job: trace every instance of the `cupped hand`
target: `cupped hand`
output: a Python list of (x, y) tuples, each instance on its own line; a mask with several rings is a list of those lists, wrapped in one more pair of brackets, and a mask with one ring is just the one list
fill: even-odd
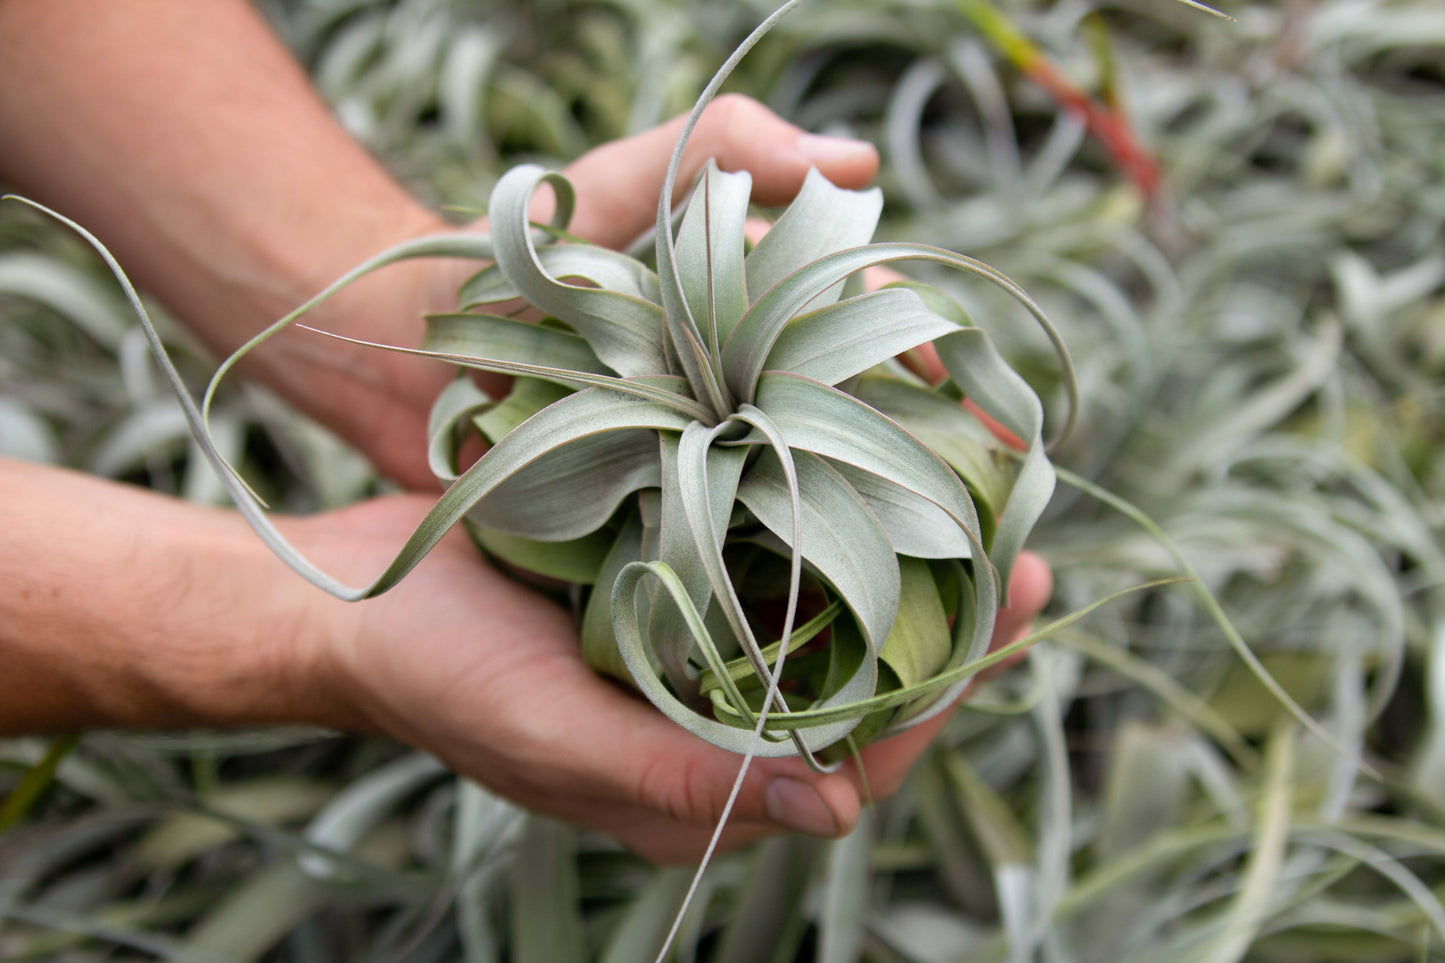
[[(572, 619), (558, 606), (481, 563), (464, 534), (454, 531), (395, 590), (354, 606), (322, 599), (327, 643), (319, 654), (334, 726), (383, 732), (437, 756), (451, 767), (529, 809), (608, 834), (650, 860), (666, 863), (695, 861), (703, 853), (743, 759), (693, 737), (628, 690), (597, 675), (583, 662)], [(847, 833), (858, 819), (861, 783), (851, 763), (830, 776), (813, 773), (798, 759), (759, 759), (750, 768), (722, 841), (724, 849), (789, 829), (827, 838)], [(293, 523), (293, 538), (328, 570), (359, 579), (380, 570), (430, 506), (429, 498), (399, 495)], [(871, 792), (879, 799), (895, 790), (945, 719), (941, 718), (865, 748), (862, 756)], [(1049, 569), (1036, 556), (1024, 555), (1015, 570), (1009, 607), (1000, 613), (995, 645), (1019, 638), (1049, 596)]]

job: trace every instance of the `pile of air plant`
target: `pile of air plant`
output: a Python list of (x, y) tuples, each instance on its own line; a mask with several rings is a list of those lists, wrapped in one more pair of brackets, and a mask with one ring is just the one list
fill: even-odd
[[(1426, 4), (1349, 2), (1231, 8), (1238, 24), (1215, 23), (1174, 4), (1129, 0), (1087, 24), (1084, 5), (999, 2), (995, 9), (1063, 79), (1121, 118), (1161, 171), (1161, 220), (1083, 112), (980, 27), (977, 12), (949, 3), (808, 6), (765, 42), (740, 86), (813, 129), (864, 134), (884, 147), (882, 236), (924, 240), (981, 258), (1019, 281), (1059, 324), (1078, 362), (1082, 405), (1073, 439), (1053, 452), (1065, 483), (1089, 482), (1140, 507), (1165, 530), (1272, 675), (1356, 754), (1341, 754), (1297, 729), (1226, 647), (1219, 627), (1181, 588), (1136, 594), (1059, 633), (967, 701), (907, 786), (837, 844), (785, 838), (716, 861), (683, 920), (674, 959), (973, 960), (1433, 960), (1445, 943), (1439, 888), (1445, 880), (1445, 595), (1442, 432), (1441, 124), (1439, 17)], [(92, 734), (61, 759), (24, 832), (0, 841), (9, 874), (0, 887), (0, 955), (37, 959), (118, 946), (147, 957), (496, 959), (635, 959), (654, 952), (680, 903), (686, 876), (641, 866), (601, 839), (525, 815), (431, 764), (373, 740), (310, 741), (287, 749), (249, 737), (142, 740)], [(499, 150), (565, 155), (629, 129), (598, 103), (622, 104), (641, 127), (671, 112), (637, 76), (644, 63), (690, 87), (726, 32), (685, 19), (671, 2), (508, 8), (512, 42), (486, 61), (476, 33), (504, 20), (461, 1), (295, 5), (290, 24), (311, 64), (335, 63), (328, 93), (349, 118), (387, 120), (361, 132), (416, 183), (453, 203), (476, 208), (479, 166), (449, 144), (465, 124)], [(1061, 610), (1177, 568), (1165, 549), (1134, 522), (1062, 484), (1029, 543), (1053, 563)], [(1063, 423), (1052, 348), (1025, 325), (994, 325), (1018, 308), (921, 265), (910, 267), (977, 317)], [(44, 769), (45, 745), (19, 740), (0, 745), (10, 785)], [(435, 36), (379, 28), (386, 18), (443, 21)], [(479, 79), (474, 86), (437, 83), (441, 63)], [(567, 52), (520, 62), (521, 48)], [(1386, 778), (1378, 782), (1354, 764), (1359, 754)], [(49, 427), (65, 422), (25, 396)], [(333, 862), (303, 858), (317, 844)]]

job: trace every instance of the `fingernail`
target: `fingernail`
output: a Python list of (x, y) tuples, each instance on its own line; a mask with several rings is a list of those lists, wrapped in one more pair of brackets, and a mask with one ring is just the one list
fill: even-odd
[(846, 138), (802, 133), (795, 142), (795, 149), (803, 158), (817, 163), (834, 162), (866, 154), (873, 149), (867, 142)]
[(814, 836), (835, 837), (841, 832), (837, 821), (816, 790), (806, 783), (788, 778), (779, 778), (772, 781), (767, 790), (765, 805), (768, 816), (776, 822), (798, 832)]

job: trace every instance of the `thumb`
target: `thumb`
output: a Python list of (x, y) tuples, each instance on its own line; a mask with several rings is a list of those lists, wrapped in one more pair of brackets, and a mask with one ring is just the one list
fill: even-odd
[[(786, 203), (798, 192), (809, 169), (814, 166), (835, 185), (855, 188), (867, 185), (878, 169), (878, 154), (867, 142), (810, 134), (779, 117), (758, 102), (742, 95), (730, 94), (717, 98), (703, 113), (688, 144), (677, 180), (679, 192), (686, 191), (710, 157), (725, 171), (749, 171), (753, 178), (753, 200), (767, 206)], [(686, 118), (679, 117), (650, 131), (600, 146), (582, 156), (564, 171), (577, 189), (577, 205), (570, 231), (595, 243), (616, 247), (625, 245), (654, 223), (657, 199), (670, 157)]]

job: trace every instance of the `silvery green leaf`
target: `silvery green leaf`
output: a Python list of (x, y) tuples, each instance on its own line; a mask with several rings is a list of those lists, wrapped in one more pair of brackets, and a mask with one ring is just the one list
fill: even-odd
[(512, 872), (511, 957), (517, 963), (586, 963), (587, 945), (581, 912), (576, 859), (576, 829), (540, 816), (530, 816), (525, 826)]
[[(962, 476), (980, 506), (981, 524), (1006, 501), (1014, 479), (996, 453), (1000, 443), (977, 417), (954, 401), (931, 390), (887, 376), (865, 376), (857, 381), (849, 392), (894, 420), (933, 451)], [(984, 531), (992, 530), (990, 521)]]
[(860, 814), (859, 823), (849, 835), (828, 843), (822, 901), (818, 919), (819, 947), (816, 959), (819, 963), (853, 963), (859, 959), (864, 947), (865, 926), (868, 919), (869, 863), (875, 840), (875, 811), (869, 807)]
[(806, 923), (803, 907), (812, 870), (819, 856), (820, 841), (796, 835), (783, 835), (768, 840), (754, 849), (745, 882), (740, 888), (740, 901), (723, 928), (714, 963), (757, 963), (795, 958), (797, 946), (803, 937)]
[(498, 963), (501, 959), (499, 926), (492, 913), (492, 894), (510, 863), (508, 847), (525, 823), (526, 814), (471, 781), (459, 778), (450, 867), (453, 877), (460, 879), (455, 906), (458, 936), (463, 947), (465, 963)]
[(473, 423), (490, 444), (495, 444), (525, 421), (541, 410), (572, 393), (571, 389), (555, 383), (534, 378), (519, 377), (514, 379), (511, 391), (499, 402), (474, 417)]
[(60, 448), (53, 431), (47, 423), (34, 412), (15, 399), (0, 396), (0, 456), (51, 464), (57, 463), (60, 459)]
[[(276, 826), (310, 817), (334, 798), (336, 790), (334, 785), (311, 778), (285, 775), (252, 778), (224, 785), (203, 798), (208, 810), (235, 815), (253, 823)], [(175, 871), (188, 862), (223, 845), (241, 834), (240, 825), (215, 820), (205, 812), (180, 811), (157, 823), (147, 831), (127, 857), (140, 867)]]
[(1176, 824), (1188, 798), (1189, 756), (1181, 733), (1170, 728), (1148, 725), (1136, 721), (1124, 724), (1116, 732), (1103, 799), (1103, 820), (1098, 843), (1100, 858), (1108, 860), (1146, 842), (1156, 833)]
[(906, 686), (923, 681), (946, 667), (953, 652), (953, 640), (949, 631), (947, 618), (931, 568), (927, 562), (914, 558), (904, 557), (898, 559), (900, 578), (898, 614), (879, 652), (879, 658), (892, 672), (896, 682)]
[[(603, 288), (656, 304), (661, 302), (657, 276), (643, 263), (625, 254), (593, 245), (558, 243), (536, 249), (537, 260), (545, 273), (556, 280), (583, 279)], [(464, 310), (516, 300), (524, 296), (499, 265), (492, 265), (480, 271), (464, 283), (458, 294), (459, 305)]]
[(547, 274), (538, 258), (528, 227), (528, 210), (534, 190), (543, 182), (550, 184), (558, 203), (553, 222), (564, 226), (571, 213), (573, 198), (571, 186), (561, 174), (549, 173), (534, 165), (523, 165), (510, 169), (494, 187), (489, 208), (496, 261), (511, 282), (533, 306), (569, 324), (588, 341), (599, 358), (624, 377), (669, 373), (662, 335), (663, 325), (662, 309), (647, 300), (604, 290), (566, 285)]
[(751, 31), (726, 59), (706, 85), (683, 123), (667, 165), (659, 195), (656, 224), (664, 229), (656, 231), (656, 257), (669, 344), (684, 373), (704, 402), (718, 415), (732, 411), (735, 406), (726, 381), (717, 370), (708, 354), (710, 346), (704, 343), (695, 319), (691, 317), (682, 289), (675, 246), (670, 228), (673, 222), (672, 199), (685, 148), (703, 112), (740, 61), (773, 26), (795, 8), (801, 0), (787, 0)]
[[(170, 360), (139, 297), (111, 254), (95, 237), (74, 222), (32, 202), (24, 202), (68, 225), (91, 245), (111, 269), (143, 327), (167, 379), (181, 403), (192, 432), (244, 518), (276, 554), (302, 577), (339, 598), (354, 600), (385, 591), (414, 566), (476, 502), (514, 472), (554, 448), (590, 435), (633, 427), (682, 429), (690, 420), (666, 408), (623, 395), (604, 395), (590, 388), (559, 400), (502, 440), (456, 481), (409, 539), (387, 570), (367, 587), (348, 587), (320, 570), (292, 547), (266, 516), (263, 507), (212, 440), (203, 412), (192, 400), (178, 371)], [(491, 247), (487, 239), (464, 235), (443, 235), (423, 238), (394, 247), (357, 268), (307, 303), (251, 340), (219, 370), (217, 378), (249, 348), (261, 342), (346, 283), (386, 263), (415, 255), (464, 256), (478, 247)], [(206, 402), (217, 383), (213, 378)]]
[[(804, 452), (793, 453), (803, 505), (803, 541), (799, 548), (804, 558), (828, 579), (862, 624), (872, 650), (876, 651), (892, 625), (897, 611), (900, 587), (897, 560), (885, 533), (860, 496), (823, 459)], [(791, 499), (775, 454), (766, 450), (742, 480), (737, 496), (772, 532), (792, 548)]]
[[(492, 260), (494, 253), (492, 238), (484, 234), (456, 232), (428, 235), (401, 242), (362, 262), (302, 304), (258, 333), (240, 347), (217, 368), (202, 399), (201, 412), (208, 413), (217, 387), (230, 369), (252, 350), (340, 291), (366, 275), (398, 262), (422, 258), (462, 258)], [(164, 349), (149, 317), (119, 265), (99, 241), (76, 223), (32, 202), (16, 198), (56, 218), (77, 232), (99, 253), (121, 285), (134, 313), (141, 322), (163, 368), (170, 364), (163, 356)], [(177, 392), (185, 392), (179, 381), (167, 374), (167, 378)]]
[[(788, 642), (789, 654), (793, 653), (833, 625), (844, 608), (842, 602), (835, 599), (823, 611), (795, 629)], [(751, 662), (746, 656), (731, 659), (726, 666), (726, 674), (736, 681), (751, 679), (756, 683)], [(704, 696), (720, 686), (720, 680), (711, 669), (706, 669), (701, 673), (700, 690)], [(761, 649), (762, 660), (771, 665), (782, 642), (778, 640)]]
[(594, 531), (572, 539), (546, 541), (527, 538), (468, 522), (468, 528), (475, 541), (488, 552), (508, 563), (534, 575), (584, 585), (592, 584), (598, 577), (605, 558), (612, 545), (612, 534), (604, 531)]
[(595, 669), (619, 679), (630, 680), (631, 676), (618, 650), (613, 629), (612, 602), (612, 588), (624, 566), (643, 559), (642, 520), (638, 514), (631, 514), (623, 524), (598, 573), (596, 585), (589, 598), (583, 617), (580, 632), (582, 653), (586, 662)]
[(878, 520), (896, 554), (924, 558), (943, 559), (972, 557), (972, 546), (961, 528), (937, 505), (914, 492), (880, 476), (844, 463), (835, 462), (832, 466), (863, 499)]
[[(412, 753), (376, 770), (353, 783), (331, 800), (308, 825), (305, 835), (307, 842), (320, 849), (347, 852), (364, 835), (387, 816), (401, 800), (446, 772), (442, 763), (423, 753)], [(318, 852), (305, 852), (299, 858), (301, 867), (310, 875), (319, 879), (328, 879), (337, 874), (336, 864)]]
[(466, 377), (454, 380), (440, 392), (429, 413), (427, 430), (428, 442), (428, 465), (433, 474), (442, 482), (451, 482), (457, 477), (456, 454), (456, 434), (459, 426), (493, 403), (493, 399)]
[(1143, 689), (1151, 692), (1173, 711), (1202, 733), (1207, 734), (1222, 746), (1241, 767), (1248, 769), (1257, 768), (1259, 756), (1245, 740), (1229, 718), (1215, 711), (1208, 702), (1179, 683), (1166, 671), (1118, 646), (1082, 631), (1059, 634), (1059, 641), (1122, 675)]
[(608, 374), (594, 374), (584, 371), (552, 367), (508, 360), (478, 358), (470, 355), (408, 348), (357, 339), (315, 329), (309, 329), (330, 339), (406, 355), (444, 361), (479, 370), (552, 381), (572, 387), (602, 387), (673, 407), (692, 418), (706, 418), (707, 411), (680, 390), (675, 378), (665, 375), (643, 376), (623, 378)]
[[(974, 544), (974, 558), (983, 558), (978, 518), (970, 496), (957, 475), (931, 452), (891, 420), (840, 391), (790, 374), (770, 371), (759, 381), (758, 406), (771, 416), (791, 447), (815, 453), (878, 475), (917, 494), (942, 508)], [(974, 630), (964, 658), (967, 662), (984, 655), (991, 636), (998, 606), (998, 587), (992, 567), (984, 565), (974, 572)], [(962, 691), (962, 682), (936, 703), (940, 707)]]
[(1216, 931), (1217, 935), (1190, 955), (1193, 960), (1228, 963), (1243, 959), (1260, 928), (1267, 919), (1271, 895), (1277, 885), (1290, 832), (1292, 797), (1291, 781), (1295, 737), (1293, 723), (1285, 720), (1272, 733), (1265, 755), (1265, 784), (1259, 800), (1252, 843), (1242, 883)]
[(1020, 901), (1027, 906), (1029, 947), (1046, 941), (1053, 917), (1071, 876), (1073, 805), (1070, 759), (1063, 719), (1077, 685), (1078, 658), (1068, 651), (1036, 645), (1028, 651), (1027, 663), (1042, 691), (1030, 714), (1039, 738), (1043, 765), (1040, 771), (1036, 824), (1037, 858), (1033, 875), (1034, 884)]
[[(678, 450), (678, 485), (680, 500), (696, 545), (696, 557), (701, 561), (717, 603), (734, 637), (752, 663), (758, 680), (769, 680), (764, 706), (755, 726), (750, 716), (745, 722), (756, 730), (742, 752), (750, 757), (765, 731), (761, 728), (768, 712), (788, 713), (789, 707), (776, 688), (786, 653), (781, 648), (772, 668), (762, 658), (760, 648), (723, 560), (722, 539), (716, 527), (717, 509), (711, 490), (717, 477), (731, 486), (738, 478), (731, 462), (718, 462), (710, 455), (714, 441), (732, 426), (727, 421), (710, 429), (695, 423), (683, 431)], [(775, 428), (762, 413), (749, 406), (732, 416), (751, 424), (772, 447), (790, 480), (793, 474), (791, 456)], [(837, 740), (850, 725), (808, 734), (813, 742), (795, 732), (790, 735), (797, 750), (814, 768), (819, 768), (811, 750)], [(790, 560), (789, 595), (782, 636), (790, 636), (796, 614), (801, 573), (801, 556), (794, 552)], [(848, 698), (858, 698), (876, 685), (876, 673), (871, 665), (860, 668), (839, 691), (846, 689)], [(789, 481), (789, 532), (800, 530), (801, 510), (793, 481)], [(729, 696), (736, 698), (736, 692), (719, 657), (711, 667)], [(747, 705), (733, 701), (734, 708), (748, 715)]]
[(91, 455), (86, 466), (87, 470), (97, 475), (116, 477), (133, 468), (148, 456), (160, 451), (175, 450), (189, 437), (189, 427), (183, 410), (173, 399), (162, 397), (135, 410), (115, 425)]
[(709, 354), (713, 355), (747, 308), (747, 290), (744, 272), (744, 228), (752, 185), (751, 175), (746, 172), (726, 173), (719, 170), (714, 160), (708, 160), (685, 214), (676, 241), (677, 267), (689, 312), (696, 323)]
[(124, 311), (90, 278), (59, 260), (34, 253), (21, 251), (7, 253), (0, 257), (0, 294), (26, 298), (48, 306), (82, 329), (98, 344), (114, 349), (118, 347), (129, 327), (124, 320)]
[(681, 911), (692, 870), (687, 867), (657, 870), (651, 879), (632, 900), (625, 913), (609, 937), (601, 958), (601, 963), (635, 963), (651, 956), (661, 944), (674, 917)]
[(611, 372), (597, 357), (586, 340), (577, 335), (550, 327), (482, 314), (444, 314), (427, 316), (427, 332), (420, 346), (424, 350), (484, 361), (500, 361), (602, 375)]
[[(852, 191), (836, 187), (815, 168), (811, 168), (798, 195), (746, 259), (747, 289), (755, 299), (796, 270), (826, 255), (865, 244), (871, 239), (882, 210), (883, 198), (881, 190)], [(839, 286), (820, 293), (819, 297), (823, 304), (836, 299), (840, 290)]]
[(440, 70), (437, 93), (442, 117), (449, 137), (456, 143), (473, 149), (482, 141), (486, 125), (484, 116), (484, 92), (491, 72), (505, 48), (507, 39), (505, 30), (478, 25), (470, 25), (462, 30), (451, 42)]
[(723, 367), (728, 387), (741, 399), (752, 399), (769, 353), (788, 321), (828, 287), (870, 266), (905, 260), (931, 262), (986, 279), (1010, 295), (1029, 311), (1051, 342), (1059, 358), (1063, 383), (1070, 402), (1068, 419), (1058, 435), (1065, 438), (1072, 429), (1077, 412), (1077, 384), (1072, 361), (1056, 329), (1035, 302), (1014, 281), (975, 259), (926, 245), (897, 243), (878, 243), (845, 250), (819, 258), (782, 279), (755, 300), (723, 347)]
[(498, 484), (466, 514), (469, 521), (492, 530), (539, 541), (569, 541), (595, 531), (613, 515), (625, 497), (639, 489), (661, 484), (660, 467), (655, 431), (623, 430), (577, 438), (537, 457)]
[[(660, 509), (656, 558), (671, 568), (683, 585), (697, 610), (705, 613), (714, 597), (707, 564), (702, 557), (684, 506), (678, 462), (679, 438), (669, 435), (660, 437), (662, 471)], [(675, 605), (666, 596), (659, 596), (653, 603), (649, 620), (649, 641), (676, 692), (691, 692), (696, 684), (687, 678), (686, 663), (692, 639)], [(715, 540), (720, 544), (729, 520), (739, 479), (747, 453), (745, 449), (709, 448), (706, 453), (711, 525)]]
[[(650, 663), (639, 617), (636, 596), (644, 578), (657, 577), (652, 567), (666, 568), (659, 563), (639, 563), (624, 566), (614, 585), (612, 599), (613, 624), (618, 647), (628, 670), (638, 687), (653, 705), (686, 730), (715, 745), (736, 753), (768, 758), (798, 755), (797, 747), (789, 741), (754, 740), (751, 729), (732, 726), (703, 716), (676, 698), (657, 676)], [(857, 720), (844, 713), (844, 717), (804, 731), (799, 735), (809, 749), (820, 748), (839, 740), (856, 726)], [(855, 687), (871, 690), (876, 683), (876, 671), (872, 669), (870, 660), (863, 660), (863, 664), (854, 675)], [(841, 705), (851, 701), (849, 692), (841, 692), (841, 697), (824, 701)], [(684, 593), (672, 597), (677, 604), (690, 608), (690, 602)], [(786, 713), (775, 713), (770, 719), (785, 717)]]
[(764, 368), (790, 371), (826, 384), (835, 385), (908, 350), (958, 329), (957, 325), (928, 311), (920, 298), (912, 290), (897, 288), (864, 294), (796, 317), (782, 330), (767, 357)]
[(973, 402), (1029, 446), (1007, 502), (1001, 508), (990, 554), (1006, 590), (1012, 567), (1027, 537), (1052, 496), (1055, 485), (1055, 474), (1044, 452), (1042, 436), (1043, 408), (1027, 383), (1004, 362), (985, 332), (977, 328), (960, 329), (935, 342), (939, 357), (948, 372)]
[(892, 87), (884, 120), (882, 147), (899, 176), (899, 187), (913, 208), (919, 210), (935, 210), (945, 202), (934, 183), (923, 155), (921, 140), (926, 129), (923, 122), (925, 106), (948, 80), (948, 72), (940, 61), (934, 57), (918, 58), (904, 70)]

